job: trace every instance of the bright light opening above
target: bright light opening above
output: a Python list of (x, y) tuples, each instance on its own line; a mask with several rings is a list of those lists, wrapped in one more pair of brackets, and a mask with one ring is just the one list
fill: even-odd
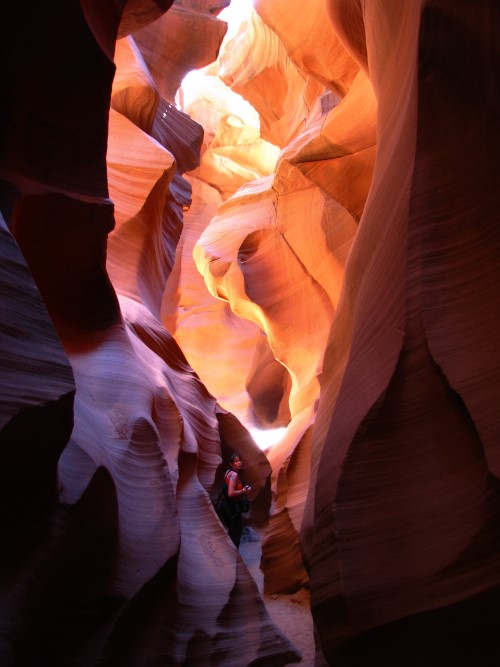
[(261, 450), (267, 449), (279, 443), (285, 435), (287, 429), (284, 426), (283, 428), (262, 430), (261, 429), (251, 428), (249, 430), (254, 440)]
[[(223, 52), (226, 45), (239, 31), (241, 24), (248, 19), (253, 11), (253, 0), (232, 0), (231, 4), (217, 15), (217, 19), (227, 23), (227, 30), (220, 48), (219, 57)], [(190, 105), (201, 96), (206, 80), (205, 68), (190, 70), (183, 79), (176, 96), (176, 102), (177, 108), (183, 110), (192, 115), (189, 109)], [(244, 122), (252, 126), (256, 123), (260, 126), (258, 115), (251, 105), (239, 95), (233, 92), (228, 88), (229, 93), (233, 98), (232, 111), (240, 115)], [(211, 92), (207, 91), (208, 98)], [(220, 82), (220, 86), (225, 86)]]
[(253, 0), (232, 0), (230, 6), (224, 9), (218, 14), (218, 18), (224, 21), (228, 24), (228, 31), (223, 41), (228, 41), (237, 32), (242, 21), (246, 19), (249, 16), (253, 9)]

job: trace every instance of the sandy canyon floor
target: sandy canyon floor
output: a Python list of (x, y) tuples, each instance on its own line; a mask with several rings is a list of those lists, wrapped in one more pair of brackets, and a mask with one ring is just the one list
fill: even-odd
[(245, 531), (240, 547), (240, 553), (256, 583), (261, 593), (270, 617), (287, 638), (293, 643), (295, 647), (302, 655), (301, 662), (292, 664), (306, 667), (313, 667), (315, 655), (313, 627), (312, 617), (310, 611), (310, 598), (309, 591), (304, 588), (292, 595), (278, 594), (267, 595), (263, 593), (264, 580), (260, 564), (262, 550), (259, 532), (252, 530), (250, 534), (251, 540), (248, 539), (249, 535)]

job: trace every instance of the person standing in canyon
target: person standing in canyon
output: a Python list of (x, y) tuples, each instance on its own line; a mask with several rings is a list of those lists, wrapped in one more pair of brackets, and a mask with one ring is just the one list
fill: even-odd
[(242, 531), (242, 513), (248, 512), (249, 506), (246, 494), (251, 491), (251, 487), (247, 485), (243, 485), (239, 474), (243, 464), (241, 457), (237, 452), (230, 456), (229, 467), (224, 476), (224, 482), (222, 492), (224, 496), (222, 504), (223, 515), (228, 528), (228, 533), (230, 538), (238, 549), (239, 548)]

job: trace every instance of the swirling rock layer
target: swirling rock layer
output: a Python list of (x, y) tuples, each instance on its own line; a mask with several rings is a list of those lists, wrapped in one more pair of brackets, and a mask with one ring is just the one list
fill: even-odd
[[(498, 614), (498, 506), (497, 449), (490, 440), (498, 427), (498, 412), (488, 408), (500, 368), (491, 345), (496, 335), (498, 298), (485, 303), (499, 267), (491, 258), (498, 244), (491, 201), (493, 173), (499, 174), (490, 151), (500, 138), (492, 116), (498, 102), (488, 70), (496, 55), (488, 49), (490, 28), (482, 21), (493, 10), (492, 2), (473, 8), (444, 1), (400, 5), (360, 3), (356, 9), (341, 2), (330, 3), (335, 25), (370, 76), (379, 102), (377, 162), (370, 191), (346, 271), (342, 301), (332, 330), (324, 372), (315, 443), (321, 450), (315, 479), (314, 512), (305, 533), (313, 540), (304, 542), (310, 564), (314, 613), (327, 657), (344, 665), (356, 659), (374, 664), (472, 664), (480, 651), (488, 665), (499, 659), (490, 619)], [(469, 89), (473, 78), (476, 94), (461, 102), (461, 91)], [(389, 45), (382, 38), (389, 31), (393, 38)]]
[[(217, 17), (227, 1), (75, 0), (42, 6), (33, 0), (3, 8), (1, 138), (0, 399), (1, 508), (4, 537), (0, 558), (0, 662), (8, 666), (280, 665), (300, 660), (292, 644), (270, 620), (257, 587), (212, 509), (229, 454), (238, 449), (245, 462), (245, 480), (254, 487), (249, 522), (263, 530), (262, 565), (266, 593), (293, 592), (309, 586), (317, 641), (316, 666), (498, 665), (500, 656), (495, 627), (500, 612), (499, 351), (498, 122), (500, 57), (496, 41), (500, 17), (496, 0), (376, 0), (255, 1), (253, 9), (218, 57), (226, 26)], [(283, 441), (263, 455), (244, 426), (288, 426)], [(201, 67), (196, 94), (179, 84), (192, 67)]]
[[(271, 622), (257, 587), (215, 514), (211, 499), (220, 481), (222, 462), (237, 447), (245, 458), (246, 475), (253, 488), (253, 518), (261, 523), (268, 517), (270, 465), (238, 420), (220, 408), (188, 365), (180, 348), (160, 322), (161, 303), (182, 227), (183, 212), (191, 203), (191, 186), (181, 173), (198, 165), (202, 128), (163, 98), (131, 35), (122, 39), (112, 62), (116, 34), (145, 26), (160, 9), (160, 3), (133, 3), (123, 17), (120, 3), (70, 3), (60, 16), (56, 7), (47, 7), (40, 28), (50, 48), (39, 58), (33, 32), (39, 10), (32, 2), (33, 24), (12, 12), (13, 26), (28, 39), (15, 44), (13, 70), (7, 81), (7, 122), (18, 113), (3, 154), (2, 207), (11, 231), (2, 225), (3, 254), (2, 293), (5, 297), (1, 343), (7, 360), (2, 377), (2, 515), (9, 546), (2, 550), (2, 601), (0, 653), (2, 664), (98, 665), (199, 664), (208, 658), (217, 664), (283, 663), (300, 659), (292, 645)], [(42, 105), (40, 67), (54, 64), (54, 75), (35, 144), (19, 134), (21, 122), (31, 114), (27, 101), (32, 93)], [(58, 70), (52, 58), (66, 46), (71, 53)], [(93, 97), (85, 86), (95, 60)], [(64, 112), (79, 101), (71, 118)], [(215, 31), (222, 36), (226, 26), (220, 22)], [(115, 66), (118, 70), (113, 90), (110, 85)]]

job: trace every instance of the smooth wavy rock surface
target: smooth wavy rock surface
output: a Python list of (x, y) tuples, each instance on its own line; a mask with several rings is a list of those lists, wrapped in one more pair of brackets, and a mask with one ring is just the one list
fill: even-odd
[[(0, 291), (2, 298), (0, 313), (0, 407), (0, 516), (2, 524), (2, 545), (0, 557), (2, 607), (0, 617), (2, 632), (14, 643), (18, 637), (17, 631), (25, 614), (33, 612), (33, 607), (25, 596), (37, 568), (37, 561), (43, 560), (43, 546), (48, 530), (48, 518), (57, 498), (57, 462), (73, 429), (73, 406), (75, 384), (72, 370), (26, 262), (4, 221), (0, 215)], [(11, 650), (8, 639), (0, 641), (0, 656), (2, 664), (7, 664)]]
[(288, 56), (302, 72), (311, 75), (342, 98), (350, 88), (359, 69), (359, 63), (353, 57), (335, 26), (330, 19), (328, 11), (328, 3), (323, 0), (312, 0), (307, 3), (296, 3), (293, 12), (289, 12), (289, 3), (285, 0), (254, 0), (253, 5), (263, 22), (277, 34), (284, 45)]
[(0, 419), (0, 428), (4, 427), (11, 418), (24, 410), (55, 401), (64, 395), (74, 391), (74, 383), (71, 368), (35, 283), (18, 246), (0, 215), (1, 255), (1, 274), (0, 279), (2, 298), (2, 307), (0, 311), (1, 324), (0, 331), (2, 355), (1, 360), (2, 393)]
[(211, 393), (218, 398), (219, 404), (236, 415), (244, 422), (252, 423), (248, 416), (253, 407), (247, 388), (247, 383), (254, 367), (259, 341), (264, 336), (257, 325), (235, 315), (226, 303), (214, 297), (208, 292), (203, 278), (197, 270), (192, 255), (194, 246), (210, 220), (215, 215), (222, 200), (216, 189), (198, 179), (189, 177), (193, 190), (193, 199), (189, 210), (184, 217), (182, 234), (176, 249), (175, 263), (163, 295), (162, 306), (162, 321), (178, 342), (186, 357)]
[[(29, 0), (2, 8), (0, 138), (0, 390), (0, 504), (3, 530), (0, 554), (0, 664), (5, 667), (276, 666), (300, 661), (292, 642), (272, 622), (256, 585), (213, 510), (229, 454), (239, 450), (252, 491), (249, 523), (261, 529), (265, 594), (291, 593), (309, 586), (317, 647), (314, 667), (464, 667), (500, 665), (498, 622), (500, 607), (500, 427), (498, 167), (499, 134), (500, 11), (496, 0), (309, 0), (257, 0), (240, 27), (223, 45), (227, 25), (217, 19), (227, 0), (68, 0), (59, 4)], [(288, 426), (283, 441), (262, 453), (244, 426)], [(184, 75), (199, 66), (194, 94)]]
[[(219, 76), (258, 109), (264, 129), (271, 136), (270, 126), (266, 125), (266, 115), (277, 117), (286, 129), (286, 137), (277, 135), (276, 143), (286, 143), (274, 170), (266, 179), (255, 180), (242, 187), (219, 207), (218, 212), (201, 236), (194, 250), (195, 261), (210, 291), (218, 300), (227, 301), (233, 313), (258, 325), (266, 335), (272, 357), (279, 361), (288, 377), (270, 372), (270, 363), (260, 364), (251, 378), (253, 414), (260, 414), (253, 397), (279, 407), (275, 426), (281, 425), (282, 405), (287, 401), (290, 417), (289, 432), (275, 454), (269, 454), (273, 466), (273, 511), (264, 542), (263, 563), (265, 586), (271, 592), (296, 590), (307, 581), (298, 542), (308, 485), (292, 472), (297, 466), (305, 473), (310, 465), (311, 411), (320, 394), (318, 379), (331, 324), (341, 291), (344, 267), (371, 182), (376, 152), (376, 102), (370, 81), (339, 44), (345, 61), (351, 64), (350, 88), (342, 101), (334, 91), (325, 92), (324, 83), (307, 84), (314, 72), (300, 71), (287, 54), (283, 41), (253, 13), (219, 58)], [(285, 104), (274, 98), (270, 106), (267, 91), (298, 84), (295, 91), (286, 93), (288, 102)], [(315, 62), (315, 53), (323, 47), (312, 40), (307, 43), (310, 50), (308, 62)], [(310, 100), (300, 109), (306, 87)], [(266, 388), (271, 379), (275, 391)], [(223, 341), (231, 335), (228, 326)]]
[[(259, 113), (262, 138), (282, 148), (288, 144), (293, 137), (304, 130), (311, 114), (317, 113), (318, 99), (324, 87), (318, 80), (301, 72), (288, 56), (282, 40), (267, 26), (260, 19), (257, 13), (252, 12), (240, 28), (238, 34), (227, 44), (219, 61), (221, 79), (234, 91), (248, 100)], [(271, 89), (273, 94), (269, 95)]]
[[(478, 660), (492, 666), (499, 658), (492, 624), (499, 607), (499, 523), (498, 440), (499, 414), (492, 402), (498, 393), (498, 299), (491, 290), (498, 280), (498, 236), (496, 207), (498, 170), (494, 157), (500, 136), (494, 118), (498, 105), (498, 51), (487, 46), (500, 18), (494, 3), (419, 2), (398, 4), (330, 2), (334, 25), (371, 80), (378, 100), (377, 162), (369, 195), (347, 265), (343, 290), (327, 350), (313, 448), (320, 449), (310, 491), (311, 506), (303, 541), (310, 567), (313, 611), (325, 653), (331, 664), (471, 664)], [(463, 91), (474, 89), (474, 93), (462, 100)]]
[[(229, 303), (234, 313), (257, 324), (265, 332), (274, 357), (287, 369), (291, 377), (290, 409), (292, 417), (314, 402), (318, 391), (317, 376), (334, 310), (339, 297), (344, 265), (369, 186), (375, 155), (375, 128), (376, 106), (370, 84), (360, 69), (351, 90), (341, 105), (322, 104), (323, 85), (317, 87), (310, 106), (316, 108), (304, 129), (293, 122), (286, 125), (293, 140), (282, 153), (274, 172), (266, 178), (249, 182), (223, 203), (195, 247), (194, 254), (198, 268), (213, 295)], [(253, 12), (219, 58), (219, 76), (253, 103), (252, 92), (238, 86), (241, 79), (249, 80), (260, 94), (269, 89), (280, 91), (286, 69), (292, 67), (303, 86), (304, 79), (290, 60), (279, 37), (265, 26)], [(263, 96), (257, 106), (262, 120), (266, 103)], [(290, 328), (288, 321), (291, 308), (294, 312), (295, 326)], [(267, 61), (249, 63), (249, 54)], [(266, 72), (266, 82), (260, 81), (258, 71)], [(230, 150), (229, 154), (236, 162), (239, 155)], [(351, 185), (356, 171), (356, 189)], [(308, 342), (306, 350), (302, 342), (304, 335)], [(360, 117), (359, 122), (346, 120)], [(289, 275), (284, 278), (283, 266)], [(331, 174), (322, 178), (321, 173)]]
[(204, 130), (200, 167), (191, 174), (217, 190), (224, 200), (236, 192), (241, 186), (250, 181), (273, 174), (280, 152), (279, 148), (261, 137), (261, 123), (259, 115), (249, 102), (225, 85), (219, 77), (219, 63), (217, 62), (188, 76), (179, 92), (184, 111), (194, 120), (201, 124)]
[[(304, 563), (300, 541), (300, 531), (308, 492), (311, 460), (312, 425), (314, 421), (314, 411), (312, 406), (293, 419), (289, 424), (286, 433), (280, 442), (269, 450), (267, 455), (273, 471), (271, 478), (271, 487), (273, 502), (270, 519), (263, 543), (262, 560), (261, 564), (264, 574), (264, 587), (266, 592), (272, 594), (297, 592), (301, 587), (309, 587), (309, 578)], [(318, 650), (316, 658), (322, 653)]]
[[(270, 621), (253, 580), (230, 543), (213, 510), (209, 497), (222, 452), (227, 456), (233, 447), (240, 447), (248, 464), (247, 477), (254, 487), (256, 508), (265, 512), (269, 466), (241, 426), (239, 436), (234, 426), (224, 427), (225, 414), (216, 413), (216, 403), (183, 359), (178, 347), (158, 321), (137, 301), (123, 297), (119, 304), (127, 327), (118, 327), (89, 352), (71, 354), (78, 390), (73, 434), (60, 460), (59, 473), (63, 489), (62, 500), (78, 508), (97, 482), (106, 480), (101, 521), (111, 543), (103, 553), (108, 572), (105, 591), (109, 600), (109, 613), (88, 619), (89, 630), (108, 627), (107, 641), (92, 647), (86, 635), (69, 651), (94, 648), (93, 660), (104, 655), (104, 664), (136, 665), (138, 661), (155, 657), (162, 664), (185, 664), (208, 655), (221, 664), (249, 664), (263, 651), (269, 661), (295, 657), (292, 649)], [(241, 619), (249, 616), (243, 630)], [(76, 591), (76, 610), (80, 601)]]
[(134, 124), (146, 132), (150, 132), (152, 127), (157, 108), (160, 101), (160, 97), (153, 79), (132, 36), (117, 40), (115, 47), (114, 60), (117, 66), (112, 88), (111, 108), (125, 116)]
[[(69, 3), (61, 19), (49, 5), (41, 27), (54, 21), (55, 28), (47, 32), (48, 52), (37, 61), (37, 40), (28, 40), (18, 67), (24, 89), (37, 91), (39, 69), (71, 39), (72, 54), (80, 46), (77, 60), (69, 58), (58, 72), (72, 71), (43, 113), (47, 122), (37, 145), (21, 144), (14, 125), (3, 166), (2, 206), (26, 264), (8, 230), (2, 227), (4, 269), (5, 323), (0, 340), (19, 379), (17, 397), (8, 390), (16, 374), (2, 374), (4, 391), (8, 393), (0, 438), (3, 458), (2, 513), (7, 545), (2, 551), (2, 600), (0, 656), (1, 664), (115, 666), (202, 664), (207, 659), (220, 665), (283, 664), (300, 660), (296, 650), (271, 621), (255, 583), (214, 512), (211, 496), (216, 495), (228, 456), (237, 447), (245, 458), (246, 479), (252, 486), (252, 520), (262, 523), (269, 515), (271, 466), (237, 419), (217, 405), (159, 319), (163, 291), (172, 268), (184, 212), (191, 204), (191, 186), (181, 173), (198, 166), (202, 132), (199, 125), (166, 101), (130, 37), (121, 40), (114, 64), (104, 43), (111, 33), (107, 18), (112, 17), (117, 31), (122, 7), (111, 2), (97, 8), (86, 3), (88, 26), (78, 3)], [(93, 114), (79, 124), (74, 145), (65, 130), (67, 104), (89, 92), (78, 88), (88, 75), (89, 57), (97, 53), (105, 66), (97, 68)], [(19, 105), (21, 125), (27, 96), (12, 95), (11, 102)], [(13, 73), (9, 80), (16, 94), (21, 85)], [(53, 139), (53, 152), (35, 153)], [(144, 2), (144, 22), (154, 7)], [(117, 66), (116, 87), (111, 89), (111, 74)], [(28, 22), (25, 37), (32, 37), (33, 27)], [(29, 77), (25, 63), (35, 65)], [(75, 111), (81, 120), (87, 107)]]
[(193, 69), (202, 67), (215, 60), (227, 28), (226, 24), (216, 18), (216, 14), (229, 3), (222, 0), (204, 0), (193, 2), (186, 0), (175, 0), (171, 9), (157, 21), (134, 33), (134, 38), (154, 78), (161, 96), (170, 103), (174, 103), (177, 91), (185, 74)]
[(243, 184), (273, 173), (280, 149), (261, 139), (258, 115), (248, 102), (225, 86), (215, 74), (216, 67), (209, 66), (196, 75), (196, 86), (186, 84), (181, 92), (185, 110), (192, 119), (203, 125), (204, 132), (199, 169), (192, 170), (187, 178), (194, 189), (189, 211), (184, 211), (183, 228), (177, 249), (173, 271), (169, 276), (162, 303), (162, 320), (179, 344), (193, 368), (221, 405), (249, 426), (257, 424), (263, 427), (275, 424), (286, 425), (289, 419), (288, 399), (289, 381), (287, 371), (275, 359), (264, 334), (257, 324), (235, 314), (227, 302), (211, 295), (193, 259), (193, 248), (221, 204)]

